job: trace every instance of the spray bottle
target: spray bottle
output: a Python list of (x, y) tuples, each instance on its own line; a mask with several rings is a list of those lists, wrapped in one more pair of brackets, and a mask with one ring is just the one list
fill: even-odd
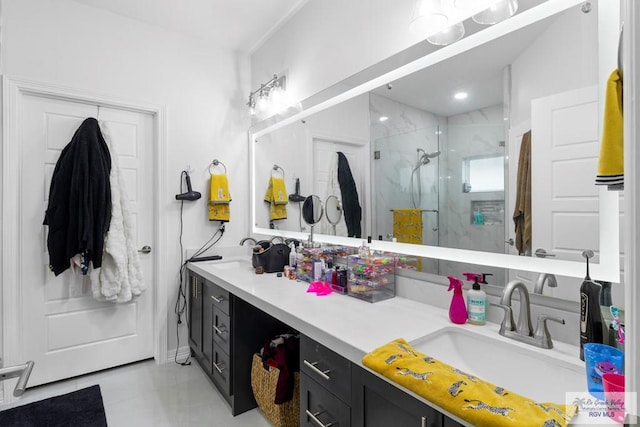
[(454, 290), (454, 293), (449, 310), (449, 317), (452, 322), (458, 324), (462, 324), (466, 323), (468, 317), (467, 312), (462, 291), (463, 283), (461, 280), (456, 277), (452, 276), (448, 276), (450, 283), (448, 291)]
[(467, 302), (469, 321), (470, 324), (479, 325), (484, 325), (486, 322), (486, 310), (487, 300), (486, 293), (480, 289), (480, 283), (486, 283), (485, 274), (479, 273), (465, 272), (463, 274), (469, 282), (473, 280), (472, 289), (467, 292)]

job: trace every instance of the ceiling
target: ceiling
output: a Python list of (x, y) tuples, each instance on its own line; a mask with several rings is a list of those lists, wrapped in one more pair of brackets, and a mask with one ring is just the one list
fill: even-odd
[(251, 52), (260, 46), (269, 35), (305, 4), (309, 0), (136, 0), (73, 0), (87, 6), (108, 11), (121, 16), (139, 21), (193, 38), (202, 40), (213, 45), (233, 50)]
[[(443, 117), (447, 117), (503, 103), (503, 70), (517, 58), (525, 48), (537, 38), (556, 18), (551, 17), (501, 37), (398, 80), (392, 82), (391, 89), (386, 85), (373, 91), (375, 93), (402, 103)], [(467, 37), (486, 28), (468, 19), (465, 23)], [(521, 1), (520, 12), (539, 4), (540, 0)], [(467, 92), (468, 98), (462, 101), (454, 99), (453, 94), (460, 91)], [(426, 46), (434, 51), (440, 47)], [(568, 13), (577, 13), (575, 7)]]

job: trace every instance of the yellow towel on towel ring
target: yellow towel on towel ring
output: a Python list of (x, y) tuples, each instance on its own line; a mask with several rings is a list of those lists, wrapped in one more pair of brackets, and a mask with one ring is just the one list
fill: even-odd
[(224, 203), (228, 203), (232, 200), (229, 191), (228, 180), (226, 174), (212, 174), (210, 178), (210, 198), (209, 203), (212, 204)]
[(577, 406), (551, 403), (539, 403), (464, 372), (415, 350), (404, 339), (397, 339), (365, 355), (362, 360), (364, 365), (412, 391), (449, 412), (479, 427), (520, 426), (541, 426), (546, 425), (565, 426), (577, 412)]
[(274, 177), (272, 176), (269, 181), (269, 184), (264, 197), (264, 201), (270, 204), (270, 220), (287, 219), (287, 212), (286, 205), (288, 202), (288, 198), (284, 178)]
[(230, 219), (230, 204), (231, 198), (228, 186), (228, 180), (226, 174), (212, 174), (210, 178), (210, 185), (208, 209), (208, 217), (210, 221), (219, 221), (228, 222)]

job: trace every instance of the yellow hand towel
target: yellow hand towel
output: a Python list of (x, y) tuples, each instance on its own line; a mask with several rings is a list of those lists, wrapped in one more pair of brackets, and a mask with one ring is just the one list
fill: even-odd
[[(421, 209), (393, 209), (393, 235), (397, 240), (398, 242), (405, 243), (422, 244), (423, 242), (422, 236), (423, 230), (423, 226), (422, 213)], [(417, 258), (416, 263), (416, 271), (423, 271), (421, 258)]]
[(364, 365), (407, 388), (444, 409), (476, 426), (487, 427), (534, 425), (549, 425), (566, 426), (577, 411), (576, 405), (562, 405), (550, 403), (538, 403), (466, 373), (415, 350), (404, 339), (397, 339), (365, 355), (362, 361)]
[(409, 243), (422, 244), (422, 232), (423, 228), (422, 217), (422, 211), (419, 209), (393, 209), (393, 234), (398, 242)]
[(271, 197), (271, 203), (276, 205), (287, 204), (288, 202), (288, 197), (285, 184), (284, 178), (273, 177), (270, 179)]
[(602, 140), (598, 165), (598, 170), (596, 180), (596, 185), (608, 185), (612, 189), (623, 189), (624, 179), (623, 125), (623, 110), (622, 106), (623, 96), (623, 85), (619, 70), (617, 69), (611, 73), (607, 83), (605, 103), (604, 118)]
[(224, 204), (220, 203), (222, 204), (217, 204), (213, 205), (209, 204), (208, 208), (209, 212), (209, 221), (218, 221), (229, 222), (230, 218), (230, 207), (228, 203)]
[(264, 201), (270, 203), (270, 220), (287, 219), (287, 214), (286, 205), (288, 202), (288, 196), (286, 190), (285, 183), (283, 178), (271, 177), (269, 181), (269, 184), (264, 197)]
[(208, 219), (211, 221), (219, 221), (228, 222), (230, 219), (230, 205), (231, 197), (228, 188), (228, 182), (226, 174), (217, 174), (215, 175), (211, 175), (210, 182), (210, 186), (208, 210)]
[(213, 174), (210, 178), (210, 204), (228, 203), (232, 200), (230, 194), (228, 186), (228, 180), (226, 174)]

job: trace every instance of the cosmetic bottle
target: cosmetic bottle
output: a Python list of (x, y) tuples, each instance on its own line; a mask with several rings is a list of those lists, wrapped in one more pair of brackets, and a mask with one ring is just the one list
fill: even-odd
[(295, 269), (296, 265), (296, 248), (293, 242), (290, 242), (289, 249), (290, 247), (289, 258), (289, 265), (291, 269)]
[(325, 277), (325, 281), (330, 284), (332, 283), (333, 271), (333, 263), (330, 261), (329, 260), (326, 264)]
[(480, 285), (478, 281), (478, 277), (476, 276), (471, 290), (467, 291), (468, 323), (476, 325), (484, 325), (486, 322), (486, 304), (487, 300), (486, 293), (480, 289)]

